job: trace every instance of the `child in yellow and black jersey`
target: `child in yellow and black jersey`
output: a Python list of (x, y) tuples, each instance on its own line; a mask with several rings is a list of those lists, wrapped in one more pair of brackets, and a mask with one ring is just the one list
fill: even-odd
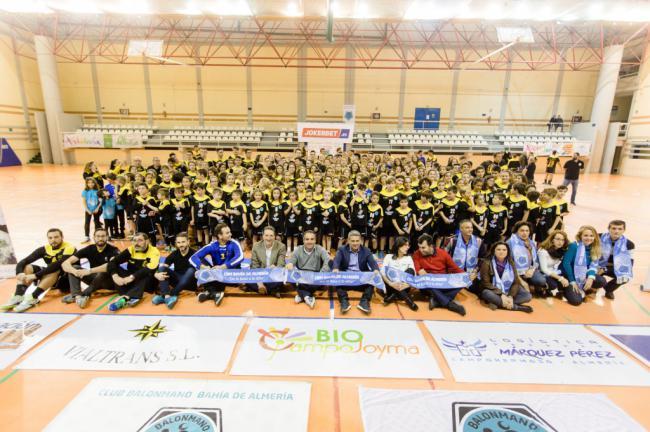
[(370, 201), (367, 207), (368, 216), (367, 237), (369, 239), (367, 246), (371, 247), (371, 250), (377, 251), (379, 246), (378, 241), (384, 215), (383, 209), (379, 203), (380, 201), (380, 196), (378, 192), (373, 191), (370, 196)]
[(506, 234), (508, 227), (508, 211), (506, 207), (501, 204), (505, 201), (505, 195), (499, 192), (494, 195), (492, 203), (488, 208), (487, 223), (487, 227), (486, 234), (484, 238), (485, 245), (490, 245), (495, 242), (503, 239)]
[(400, 205), (396, 210), (392, 222), (395, 230), (398, 236), (405, 236), (410, 240), (413, 223), (413, 218), (414, 214), (413, 210), (409, 206), (408, 197), (402, 194), (400, 197)]
[(508, 209), (508, 225), (512, 230), (517, 222), (522, 221), (526, 221), (528, 217), (529, 209), (528, 210), (529, 204), (525, 195), (526, 191), (526, 185), (523, 183), (515, 183), (511, 188), (510, 196), (507, 199), (505, 205)]
[(301, 203), (300, 227), (301, 233), (310, 230), (318, 233), (319, 229), (319, 206), (313, 199), (313, 191), (309, 189), (305, 191), (305, 199)]
[(253, 236), (253, 242), (261, 241), (264, 227), (268, 224), (269, 210), (267, 202), (263, 200), (264, 196), (263, 192), (256, 188), (252, 193), (252, 199), (248, 207), (248, 213), (251, 225), (251, 229)]
[(214, 228), (220, 223), (228, 223), (229, 221), (226, 211), (226, 204), (222, 199), (223, 191), (219, 188), (214, 188), (212, 192), (212, 199), (208, 203), (209, 231), (210, 234), (214, 233)]
[(172, 247), (174, 243), (173, 227), (174, 209), (169, 199), (169, 191), (164, 188), (160, 188), (157, 193), (158, 203), (158, 223), (161, 229), (165, 243), (168, 249)]
[(331, 201), (332, 197), (332, 193), (327, 189), (323, 194), (323, 200), (319, 203), (320, 219), (320, 230), (322, 238), (321, 239), (322, 246), (329, 252), (332, 246), (332, 236), (335, 234), (337, 225), (336, 221), (337, 217), (337, 206)]
[(205, 192), (205, 188), (202, 183), (198, 183), (195, 187), (196, 194), (190, 198), (191, 208), (191, 221), (190, 223), (196, 231), (198, 245), (201, 246), (210, 242), (209, 223), (209, 207), (210, 197)]
[(269, 216), (268, 220), (270, 225), (275, 229), (276, 237), (284, 236), (285, 230), (285, 212), (287, 205), (285, 201), (283, 200), (282, 191), (279, 187), (276, 187), (271, 190), (269, 204)]
[(149, 189), (143, 182), (137, 186), (138, 195), (135, 197), (134, 204), (134, 214), (136, 229), (136, 231), (145, 233), (155, 241), (156, 235), (157, 207), (155, 199), (149, 194)]
[(557, 192), (555, 188), (546, 188), (540, 193), (539, 208), (539, 215), (535, 229), (535, 239), (537, 243), (542, 243), (552, 231), (556, 229), (560, 222), (560, 208), (554, 200)]
[(232, 198), (230, 202), (227, 206), (227, 212), (229, 216), (229, 223), (232, 234), (232, 238), (241, 241), (245, 241), (245, 232), (247, 231), (248, 225), (247, 209), (245, 203), (241, 200), (242, 194), (241, 190), (235, 189), (231, 193)]
[(458, 223), (466, 216), (469, 205), (464, 201), (457, 197), (457, 190), (456, 186), (452, 186), (447, 189), (447, 196), (441, 202), (441, 206), (439, 214), (441, 219), (438, 230), (438, 234), (442, 237), (448, 237), (454, 235), (458, 227)]
[(435, 214), (435, 208), (431, 202), (434, 194), (429, 190), (425, 190), (420, 195), (420, 199), (414, 203), (414, 231), (413, 229), (414, 239), (416, 239), (423, 234), (433, 234), (433, 225)]
[(473, 205), (470, 209), (471, 220), (473, 227), (473, 234), (479, 237), (484, 238), (486, 234), (487, 224), (488, 208), (485, 201), (485, 197), (481, 192), (474, 197)]
[(173, 190), (174, 197), (171, 200), (171, 205), (174, 211), (173, 219), (172, 223), (173, 227), (172, 235), (175, 237), (177, 233), (186, 232), (188, 228), (191, 218), (191, 203), (184, 195), (183, 188), (177, 188)]
[(360, 232), (363, 239), (367, 238), (368, 210), (367, 206), (368, 202), (365, 196), (365, 192), (366, 184), (357, 184), (357, 187), (352, 192), (352, 196), (349, 202), (350, 213), (352, 229)]

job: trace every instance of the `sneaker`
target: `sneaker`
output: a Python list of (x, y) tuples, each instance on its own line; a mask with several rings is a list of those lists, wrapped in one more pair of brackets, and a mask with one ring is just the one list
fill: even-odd
[(199, 293), (197, 297), (199, 303), (202, 303), (210, 299), (211, 298), (211, 294), (209, 292), (205, 291)]
[(296, 295), (294, 298), (295, 303), (298, 304), (303, 302), (303, 299), (299, 296), (301, 295)]
[(223, 292), (216, 293), (215, 295), (214, 302), (215, 300), (215, 305), (218, 306), (221, 304), (224, 298), (225, 294), (225, 292), (221, 291)]
[(527, 313), (531, 313), (533, 312), (533, 308), (531, 306), (525, 305), (516, 305), (516, 309), (515, 307), (514, 310), (523, 312)]
[(351, 305), (348, 300), (343, 300), (342, 302), (341, 300), (340, 310), (342, 314), (346, 314), (351, 308)]
[(89, 243), (90, 241), (90, 237), (85, 237), (85, 238), (82, 243)]
[(393, 293), (386, 295), (383, 300), (383, 304), (384, 306), (388, 306), (388, 305), (396, 300), (396, 295)]
[(67, 294), (69, 295), (66, 295), (61, 299), (62, 303), (68, 304), (75, 303), (76, 299), (76, 296), (72, 294)]
[(152, 303), (155, 305), (159, 305), (165, 303), (166, 303), (165, 298), (161, 295), (155, 295), (152, 299)]
[(90, 297), (89, 296), (85, 296), (79, 295), (81, 296), (77, 296), (76, 300), (76, 304), (77, 304), (79, 308), (83, 309), (86, 307)]
[(606, 298), (610, 300), (614, 300), (615, 298), (614, 292), (612, 291), (606, 291), (605, 295), (605, 299)]
[(109, 305), (109, 311), (114, 312), (116, 312), (126, 306), (127, 300), (125, 297), (121, 297), (116, 301), (114, 302)]
[(138, 299), (134, 298), (135, 299), (130, 299), (126, 302), (126, 306), (129, 307), (133, 307), (137, 305), (140, 301), (142, 299)]
[(167, 305), (168, 309), (173, 309), (178, 300), (178, 297), (176, 296), (170, 296), (165, 299), (165, 304)]
[(370, 314), (371, 312), (371, 308), (369, 302), (366, 300), (361, 300), (359, 304), (358, 303), (357, 308), (366, 314)]
[(305, 299), (305, 303), (312, 309), (314, 309), (315, 305), (315, 298), (310, 296), (306, 296)]
[(21, 303), (23, 299), (23, 296), (19, 295), (15, 295), (10, 298), (8, 302), (2, 305), (0, 305), (0, 310), (10, 310)]
[(466, 316), (466, 311), (464, 307), (456, 302), (451, 300), (447, 306), (447, 309), (453, 312), (457, 313), (462, 316)]
[(429, 310), (432, 310), (438, 306), (439, 306), (435, 298), (433, 296), (429, 298)]
[(39, 300), (32, 297), (32, 295), (26, 295), (23, 299), (21, 303), (15, 307), (14, 307), (13, 311), (16, 312), (20, 313), (25, 311), (33, 307), (39, 303)]

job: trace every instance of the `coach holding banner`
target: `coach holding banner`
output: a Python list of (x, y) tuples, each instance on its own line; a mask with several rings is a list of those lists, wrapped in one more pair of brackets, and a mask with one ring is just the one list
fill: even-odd
[[(276, 239), (276, 229), (270, 225), (263, 228), (262, 241), (258, 242), (253, 245), (251, 257), (251, 269), (264, 268), (271, 268), (275, 267), (282, 268), (285, 266), (286, 254), (286, 246), (281, 242)], [(259, 282), (255, 284), (250, 283), (246, 284), (246, 291), (254, 291), (263, 294), (267, 293), (273, 295), (277, 298), (281, 298), (281, 289), (283, 284), (280, 282), (267, 282), (265, 283)]]
[[(343, 246), (338, 249), (332, 265), (332, 272), (346, 271), (349, 272), (373, 272), (379, 275), (379, 268), (370, 249), (361, 245), (361, 235), (359, 231), (351, 230), (347, 237), (347, 245)], [(369, 284), (354, 286), (337, 286), (337, 296), (339, 300), (341, 313), (344, 314), (349, 311), (351, 307), (348, 296), (348, 290), (358, 290), (363, 292), (362, 297), (356, 308), (367, 314), (371, 313), (370, 302), (374, 292), (374, 286)]]

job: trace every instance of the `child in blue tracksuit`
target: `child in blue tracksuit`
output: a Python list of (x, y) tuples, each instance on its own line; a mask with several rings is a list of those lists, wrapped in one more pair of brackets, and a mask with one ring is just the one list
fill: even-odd
[[(214, 230), (218, 240), (203, 247), (190, 257), (190, 262), (196, 269), (205, 268), (229, 269), (240, 268), (244, 257), (243, 249), (238, 241), (230, 239), (232, 235), (229, 227), (225, 224), (218, 224)], [(203, 302), (209, 299), (214, 299), (217, 306), (222, 302), (226, 285), (222, 282), (214, 281), (201, 285), (205, 289), (198, 296), (198, 301)]]
[(116, 199), (112, 196), (110, 191), (105, 187), (102, 191), (103, 198), (102, 203), (102, 214), (104, 221), (104, 225), (108, 232), (109, 236), (109, 240), (112, 238), (119, 238), (119, 234), (117, 228), (117, 218), (116, 220), (117, 206)]

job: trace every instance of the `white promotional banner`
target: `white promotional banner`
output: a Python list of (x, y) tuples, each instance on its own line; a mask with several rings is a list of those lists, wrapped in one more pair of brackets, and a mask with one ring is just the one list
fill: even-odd
[(415, 321), (341, 319), (337, 320), (319, 319), (279, 319), (255, 318), (249, 327), (230, 373), (234, 375), (322, 376), (404, 378), (443, 378), (441, 372)]
[(64, 148), (93, 147), (101, 148), (104, 147), (104, 134), (100, 132), (75, 132), (71, 133), (63, 133), (63, 144)]
[(4, 369), (33, 347), (52, 333), (70, 321), (77, 317), (77, 315), (33, 314), (0, 314), (0, 370)]
[(226, 368), (236, 341), (246, 318), (201, 317), (87, 315), (59, 334), (17, 367), (23, 369), (161, 371), (206, 372), (223, 372)]
[(591, 328), (604, 336), (623, 349), (643, 363), (646, 367), (650, 367), (650, 327), (646, 326), (596, 326), (592, 325)]
[(116, 431), (161, 432), (227, 432), (231, 431), (252, 432), (306, 432), (308, 424), (311, 384), (304, 382), (261, 381), (233, 381), (129, 378), (94, 378), (44, 430), (50, 432), (112, 432)]
[(489, 431), (538, 432), (644, 432), (644, 428), (602, 394), (575, 393), (473, 392), (379, 389), (360, 387), (360, 403), (365, 432), (390, 432), (397, 431), (420, 432), (485, 432)]
[(354, 128), (354, 124), (342, 123), (308, 123), (300, 122), (298, 125), (298, 141), (310, 143), (336, 144), (340, 146), (345, 143), (351, 143), (353, 138)]
[(443, 322), (425, 321), (426, 325), (442, 351), (456, 381), (463, 382), (509, 383), (565, 384), (637, 386), (650, 386), (650, 373), (611, 345), (580, 325), (499, 323), (477, 322)]

